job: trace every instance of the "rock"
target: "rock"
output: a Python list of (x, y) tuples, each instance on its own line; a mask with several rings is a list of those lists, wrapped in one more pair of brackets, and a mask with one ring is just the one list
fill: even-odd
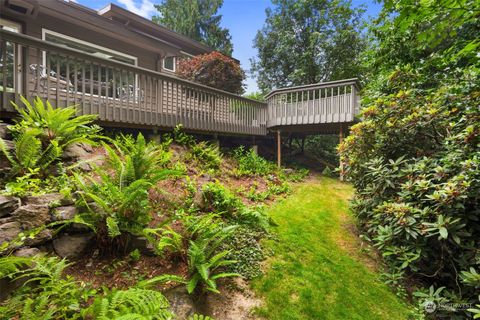
[(62, 157), (66, 159), (81, 159), (85, 158), (90, 155), (93, 151), (93, 149), (90, 145), (81, 143), (76, 143), (67, 147), (63, 153)]
[(67, 199), (62, 195), (58, 193), (49, 193), (51, 194), (46, 194), (35, 196), (30, 196), (25, 199), (25, 204), (40, 205), (44, 205), (49, 206), (53, 204), (68, 205), (74, 204), (71, 200)]
[(23, 245), (28, 246), (35, 246), (43, 244), (49, 241), (53, 238), (52, 231), (49, 229), (43, 229), (32, 238), (26, 238), (23, 244)]
[(143, 254), (145, 255), (154, 256), (155, 254), (155, 250), (153, 245), (144, 237), (137, 236), (131, 235), (129, 241), (129, 247), (130, 251), (137, 249)]
[(17, 209), (20, 205), (20, 199), (15, 197), (9, 196), (0, 195), (0, 218), (10, 214), (11, 213)]
[(20, 223), (16, 221), (12, 222), (10, 222), (0, 225), (0, 245), (5, 242), (8, 242), (16, 238), (20, 232), (22, 232)]
[[(61, 206), (63, 207), (58, 207), (53, 209), (53, 213), (52, 218), (53, 221), (63, 221), (73, 219), (78, 213), (78, 209), (74, 206)], [(80, 223), (71, 223), (66, 227), (68, 231), (75, 232), (87, 232), (91, 231), (91, 228), (84, 224)]]
[(8, 133), (8, 125), (5, 123), (0, 123), (0, 138), (3, 139), (7, 139)]
[(48, 206), (44, 205), (28, 204), (20, 207), (11, 214), (15, 219), (15, 220), (21, 224), (22, 228), (26, 230), (36, 228), (48, 223), (51, 219)]
[(13, 255), (19, 257), (32, 257), (40, 253), (41, 251), (37, 248), (33, 248), (25, 247), (15, 251)]
[(89, 246), (95, 236), (92, 232), (88, 234), (64, 234), (59, 237), (53, 241), (53, 247), (57, 255), (63, 258), (73, 259), (81, 257), (86, 250)]
[(78, 209), (74, 206), (62, 206), (60, 207), (56, 207), (53, 211), (53, 220), (56, 221), (60, 221), (73, 219), (76, 214), (78, 214)]
[(11, 222), (15, 221), (15, 218), (11, 216), (7, 216), (7, 217), (0, 218), (0, 225), (5, 224), (9, 222)]
[(170, 289), (164, 292), (165, 296), (170, 303), (171, 311), (176, 315), (178, 319), (187, 319), (195, 313), (197, 312), (193, 298), (186, 290), (184, 285), (180, 285)]

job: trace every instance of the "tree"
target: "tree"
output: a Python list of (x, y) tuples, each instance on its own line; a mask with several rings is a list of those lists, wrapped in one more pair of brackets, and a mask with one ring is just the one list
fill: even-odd
[(364, 10), (356, 8), (351, 8), (349, 1), (309, 0), (296, 1), (292, 0), (273, 0), (274, 9), (267, 8), (266, 13), (267, 17), (265, 26), (258, 32), (254, 41), (254, 47), (258, 49), (258, 60), (252, 60), (252, 71), (257, 77), (260, 89), (265, 92), (273, 88), (294, 85), (310, 84), (322, 81), (356, 77), (360, 75), (360, 62), (359, 56), (365, 47), (365, 41), (361, 34), (362, 15)]
[(244, 92), (243, 83), (242, 83), (245, 78), (245, 74), (238, 63), (232, 59), (218, 52), (214, 52), (207, 54), (199, 55), (193, 58), (180, 60), (178, 64), (177, 71), (178, 76), (185, 79), (193, 81), (212, 87), (237, 94), (241, 94)]
[(233, 47), (229, 30), (220, 26), (222, 16), (217, 14), (218, 10), (223, 4), (223, 0), (165, 0), (160, 4), (155, 6), (161, 15), (152, 17), (152, 21), (171, 29), (190, 38), (198, 41), (231, 57)]

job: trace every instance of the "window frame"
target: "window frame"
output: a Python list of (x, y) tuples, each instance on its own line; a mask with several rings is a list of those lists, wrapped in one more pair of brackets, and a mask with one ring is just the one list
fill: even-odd
[[(176, 68), (177, 58), (176, 56), (167, 56), (162, 59), (162, 68), (165, 70), (172, 72), (176, 72)], [(165, 62), (166, 58), (172, 58), (173, 60), (173, 69), (166, 68), (165, 66)]]
[[(4, 84), (0, 85), (0, 92), (22, 92), (22, 83), (23, 79), (22, 68), (22, 60), (23, 62), (22, 49), (21, 51), (22, 46), (18, 46), (18, 52), (16, 49), (14, 44), (13, 47), (13, 63), (12, 67), (13, 67), (12, 73), (13, 79), (12, 88)], [(9, 31), (19, 33), (23, 33), (23, 27), (21, 23), (2, 17), (0, 17), (0, 24), (14, 30), (6, 30)]]
[[(138, 57), (134, 56), (118, 51), (105, 47), (83, 40), (79, 39), (57, 32), (44, 28), (42, 28), (42, 40), (47, 41), (46, 38), (47, 34), (57, 37), (62, 38), (69, 41), (78, 43), (79, 44), (87, 46), (104, 51), (133, 60), (134, 62), (133, 66), (138, 66)], [(43, 56), (43, 63), (45, 66), (46, 60), (46, 54), (44, 51)], [(119, 62), (111, 59), (106, 60), (111, 60), (115, 62)]]

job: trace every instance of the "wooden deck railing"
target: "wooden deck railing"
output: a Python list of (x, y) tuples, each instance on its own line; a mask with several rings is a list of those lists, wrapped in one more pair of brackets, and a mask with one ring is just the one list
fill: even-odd
[(98, 114), (100, 121), (115, 125), (156, 128), (171, 128), (181, 124), (187, 129), (205, 132), (253, 135), (266, 135), (269, 128), (277, 128), (281, 126), (333, 123), (352, 123), (359, 108), (358, 83), (357, 79), (352, 79), (274, 90), (266, 96), (267, 103), (263, 103), (223, 91), (129, 64), (85, 53), (21, 34), (0, 30), (0, 111), (15, 111), (9, 101), (19, 102), (20, 94), (30, 98), (37, 96), (50, 101), (53, 106), (60, 107), (77, 105), (80, 114)]
[(268, 107), (268, 121), (267, 126), (272, 127), (290, 125), (301, 125), (331, 123), (346, 123), (353, 122), (359, 110), (359, 94), (358, 96), (359, 85), (357, 79), (348, 79), (346, 80), (334, 81), (315, 84), (274, 90), (266, 96)]
[(1, 100), (0, 111), (14, 111), (9, 101), (18, 101), (21, 94), (30, 98), (36, 96), (49, 100), (54, 106), (61, 107), (78, 104), (79, 112), (85, 114), (98, 114), (100, 121), (154, 127), (173, 127), (180, 123), (187, 129), (210, 132), (256, 135), (267, 135), (267, 105), (257, 101), (150, 70), (108, 59), (98, 57), (21, 34), (0, 30), (0, 86)]

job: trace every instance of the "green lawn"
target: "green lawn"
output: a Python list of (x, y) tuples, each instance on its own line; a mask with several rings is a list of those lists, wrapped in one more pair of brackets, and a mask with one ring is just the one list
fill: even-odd
[(348, 213), (348, 201), (353, 191), (349, 185), (333, 179), (320, 178), (297, 185), (292, 196), (282, 202), (278, 202), (268, 212), (279, 225), (276, 229), (279, 239), (275, 241), (271, 240), (266, 243), (267, 247), (273, 250), (274, 256), (267, 261), (266, 274), (253, 282), (254, 291), (265, 300), (265, 305), (257, 310), (257, 314), (269, 319), (408, 319), (409, 308), (385, 285), (378, 280), (378, 275), (363, 264), (358, 247), (358, 239), (344, 226), (353, 219)]

